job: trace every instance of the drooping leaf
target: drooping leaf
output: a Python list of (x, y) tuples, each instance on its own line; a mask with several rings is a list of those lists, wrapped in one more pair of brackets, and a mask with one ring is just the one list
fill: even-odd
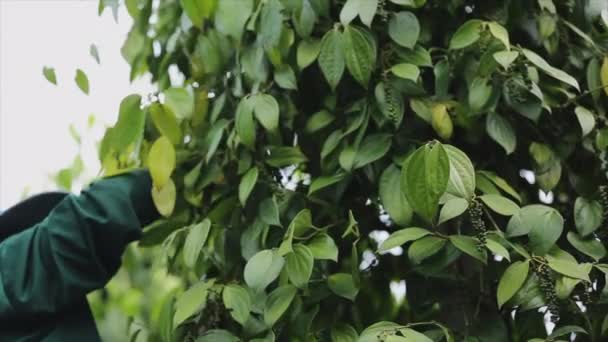
[(399, 230), (393, 233), (384, 241), (380, 245), (378, 249), (381, 252), (387, 251), (395, 247), (400, 246), (406, 243), (411, 241), (415, 241), (433, 233), (425, 229), (416, 227)]
[(449, 48), (455, 50), (464, 48), (469, 46), (473, 44), (479, 40), (481, 36), (481, 31), (483, 26), (483, 22), (481, 20), (473, 19), (466, 22), (455, 32), (450, 41)]
[(293, 251), (285, 256), (285, 268), (291, 283), (298, 288), (302, 288), (306, 287), (312, 273), (313, 269), (314, 257), (312, 252), (306, 245), (300, 244), (295, 244), (293, 247)]
[(534, 52), (530, 50), (523, 48), (522, 52), (527, 59), (536, 66), (543, 71), (548, 75), (569, 85), (573, 87), (578, 90), (580, 89), (578, 82), (575, 78), (563, 71), (552, 66), (545, 60), (540, 56)]
[(503, 117), (495, 113), (491, 113), (487, 115), (486, 122), (486, 130), (491, 138), (503, 147), (506, 153), (510, 154), (514, 152), (516, 147), (517, 141), (516, 135), (515, 131), (509, 121)]
[(363, 87), (367, 87), (376, 61), (376, 46), (369, 41), (361, 30), (354, 26), (347, 26), (342, 34), (345, 62), (346, 62), (346, 66), (350, 73)]
[(515, 294), (523, 285), (528, 275), (529, 265), (529, 261), (516, 261), (509, 266), (502, 275), (498, 286), (497, 295), (498, 305), (500, 309), (508, 300), (512, 298)]
[(335, 90), (343, 75), (346, 64), (344, 53), (344, 44), (342, 34), (337, 28), (326, 33), (321, 42), (320, 51), (318, 58), (318, 62), (325, 78), (333, 90)]
[(478, 249), (479, 242), (477, 239), (469, 236), (459, 235), (453, 235), (449, 237), (451, 243), (457, 248), (468, 255), (480, 261), (485, 264), (487, 263), (487, 253), (485, 249)]
[(379, 183), (379, 195), (385, 209), (390, 216), (393, 222), (400, 226), (405, 226), (409, 224), (412, 218), (413, 211), (405, 195), (401, 190), (401, 187), (397, 186), (397, 188), (394, 187), (399, 184), (401, 177), (399, 169), (395, 166), (391, 165), (381, 175)]
[(408, 250), (408, 257), (412, 263), (417, 264), (421, 263), (424, 260), (440, 251), (446, 244), (447, 240), (439, 237), (433, 236), (427, 236), (413, 242)]

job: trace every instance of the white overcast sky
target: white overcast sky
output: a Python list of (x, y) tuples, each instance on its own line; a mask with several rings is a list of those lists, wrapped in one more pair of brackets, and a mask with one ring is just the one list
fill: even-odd
[[(131, 93), (148, 94), (152, 89), (148, 82), (143, 80), (129, 84), (129, 67), (120, 54), (120, 48), (132, 22), (125, 10), (120, 10), (117, 24), (108, 8), (101, 17), (97, 17), (97, 0), (0, 0), (0, 211), (20, 200), (23, 190), (28, 186), (30, 193), (53, 189), (54, 185), (49, 180), (49, 174), (69, 165), (78, 150), (69, 133), (68, 127), (71, 123), (84, 132), (89, 114), (94, 113), (99, 120), (106, 124), (112, 124), (117, 116), (119, 103), (123, 97)], [(90, 85), (90, 96), (85, 96), (75, 85), (74, 78), (77, 67), (83, 69), (88, 74)], [(94, 148), (90, 144), (83, 154), (88, 171), (94, 175), (99, 170)], [(55, 67), (59, 86), (52, 85), (42, 76), (42, 68), (46, 65)], [(88, 54), (91, 43), (97, 44), (101, 59), (101, 66)], [(90, 141), (98, 139), (103, 130), (100, 125), (91, 135)]]

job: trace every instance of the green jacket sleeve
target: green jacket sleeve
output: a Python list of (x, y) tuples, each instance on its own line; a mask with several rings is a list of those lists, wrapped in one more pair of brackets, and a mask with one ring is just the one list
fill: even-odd
[(151, 181), (148, 171), (138, 170), (130, 173), (99, 180), (78, 195), (69, 195), (40, 223), (0, 243), (0, 319), (59, 312), (80, 300), (89, 292), (104, 286), (119, 268), (122, 254), (128, 243), (139, 238), (142, 226), (148, 224), (158, 216), (150, 195)]

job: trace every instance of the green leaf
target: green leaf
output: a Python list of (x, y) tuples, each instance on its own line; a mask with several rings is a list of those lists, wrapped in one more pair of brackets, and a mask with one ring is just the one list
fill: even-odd
[(183, 252), (184, 264), (189, 268), (194, 268), (198, 259), (200, 253), (206, 241), (210, 231), (211, 225), (211, 221), (208, 219), (204, 219), (204, 220), (190, 228), (188, 235), (184, 243)]
[(480, 195), (480, 199), (491, 209), (495, 212), (502, 215), (506, 216), (510, 216), (514, 215), (519, 212), (520, 208), (517, 204), (507, 198), (500, 195), (494, 194)]
[(459, 149), (451, 145), (445, 145), (445, 151), (449, 159), (449, 181), (447, 185), (446, 192), (459, 197), (469, 200), (473, 197), (475, 189), (475, 171), (471, 161), (465, 153)]
[(325, 233), (318, 234), (307, 243), (307, 247), (309, 248), (312, 254), (315, 259), (324, 260), (332, 260), (336, 262), (338, 261), (338, 249), (336, 244), (330, 236)]
[(498, 285), (497, 298), (499, 308), (503, 306), (508, 300), (512, 298), (515, 294), (523, 285), (528, 276), (529, 268), (529, 261), (517, 261), (513, 263), (506, 269), (501, 278)]
[(269, 197), (265, 199), (260, 203), (259, 212), (259, 216), (262, 221), (268, 225), (281, 226), (279, 214), (279, 210), (278, 206), (274, 197)]
[(392, 135), (388, 134), (373, 134), (364, 138), (355, 155), (352, 167), (353, 169), (357, 169), (376, 161), (383, 157), (390, 149), (392, 141)]
[(591, 236), (585, 239), (580, 236), (576, 233), (571, 231), (567, 235), (567, 240), (580, 252), (589, 256), (595, 260), (598, 261), (606, 256), (606, 249), (602, 243), (602, 242)]
[(478, 176), (479, 176), (487, 179), (499, 188), (508, 194), (513, 198), (514, 198), (519, 202), (521, 202), (521, 198), (516, 190), (511, 187), (504, 179), (492, 172), (486, 171), (477, 171)]
[(420, 264), (423, 260), (435, 254), (441, 250), (446, 244), (447, 240), (434, 236), (427, 236), (415, 241), (409, 248), (408, 251), (408, 257), (412, 263), (416, 264)]
[(547, 338), (552, 340), (558, 337), (564, 336), (565, 335), (569, 335), (573, 333), (577, 333), (588, 334), (588, 332), (584, 329), (578, 326), (570, 325), (566, 325), (568, 326), (563, 326), (554, 330)]
[(510, 44), (508, 32), (505, 27), (496, 22), (489, 22), (488, 25), (489, 30), (492, 35), (497, 39), (502, 42), (505, 47), (509, 50), (510, 50)]
[(172, 110), (168, 106), (158, 103), (153, 103), (149, 108), (152, 120), (154, 124), (160, 133), (165, 136), (170, 140), (172, 144), (177, 145), (181, 143), (182, 137), (182, 132), (176, 117)]
[(161, 188), (169, 182), (171, 174), (175, 168), (176, 164), (176, 159), (175, 150), (170, 140), (166, 136), (162, 136), (156, 140), (150, 149), (148, 156), (148, 165), (155, 188)]
[(506, 70), (508, 70), (511, 65), (519, 56), (519, 52), (515, 51), (500, 51), (493, 54), (493, 58)]
[(248, 291), (242, 286), (235, 284), (226, 285), (223, 290), (222, 297), (224, 305), (234, 319), (239, 323), (244, 326), (249, 319), (252, 306), (252, 300)]
[(295, 74), (292, 68), (288, 65), (282, 65), (275, 69), (274, 78), (275, 81), (282, 89), (297, 90), (297, 82)]
[(457, 248), (472, 257), (480, 261), (485, 264), (487, 263), (487, 253), (485, 249), (480, 250), (478, 247), (479, 241), (475, 238), (469, 236), (459, 235), (453, 235), (449, 237), (452, 244)]
[(512, 154), (515, 150), (517, 141), (516, 134), (512, 126), (508, 120), (501, 116), (495, 113), (488, 113), (486, 120), (486, 130), (488, 134), (492, 139), (503, 147), (507, 155)]
[(548, 145), (534, 142), (529, 146), (529, 151), (534, 163), (533, 166), (538, 184), (543, 191), (547, 192), (553, 189), (559, 182), (562, 171), (561, 162), (558, 156)]
[(203, 25), (204, 18), (207, 17), (205, 10), (206, 3), (208, 3), (211, 1), (201, 0), (181, 0), (181, 5), (184, 11), (194, 26), (201, 29)]
[(254, 112), (256, 118), (265, 129), (270, 132), (274, 132), (278, 130), (279, 118), (279, 107), (278, 103), (275, 98), (271, 95), (267, 94), (258, 94), (251, 97), (252, 104)]
[(342, 34), (339, 30), (334, 29), (327, 32), (322, 39), (318, 61), (319, 65), (324, 76), (333, 91), (335, 90), (344, 72), (345, 68), (344, 44)]
[(586, 199), (582, 197), (578, 197), (575, 202), (574, 207), (574, 219), (577, 230), (582, 237), (585, 237), (591, 234), (601, 226), (603, 219), (603, 211), (600, 203), (596, 201)]
[(389, 236), (386, 240), (382, 242), (378, 248), (378, 252), (384, 252), (389, 250), (395, 247), (400, 246), (408, 242), (418, 240), (428, 235), (433, 234), (428, 230), (421, 228), (413, 227), (396, 231)]
[(244, 207), (251, 192), (255, 186), (257, 182), (259, 172), (257, 167), (252, 167), (243, 177), (239, 185), (239, 200)]
[(409, 80), (416, 82), (420, 74), (420, 71), (418, 67), (412, 64), (404, 63), (394, 65), (391, 69), (390, 69), (392, 73), (401, 78)]
[(534, 52), (530, 50), (523, 48), (522, 52), (527, 59), (533, 64), (546, 73), (546, 74), (571, 86), (580, 91), (580, 88), (578, 82), (575, 78), (563, 71), (552, 66), (540, 56)]
[(342, 9), (340, 13), (340, 20), (343, 25), (348, 25), (354, 19), (359, 16), (361, 20), (366, 26), (370, 27), (373, 19), (376, 13), (378, 5), (378, 0), (347, 0)]
[(346, 175), (345, 173), (339, 173), (339, 174), (332, 176), (325, 176), (317, 178), (313, 180), (309, 188), (309, 192), (308, 193), (309, 195), (314, 193), (320, 190), (330, 186), (339, 182), (345, 179)]
[(310, 65), (316, 60), (320, 53), (321, 49), (321, 41), (317, 39), (312, 38), (307, 40), (303, 40), (299, 43), (297, 51), (297, 64), (300, 69), (304, 69)]
[[(373, 69), (376, 63), (376, 46), (366, 38), (365, 33), (360, 29), (354, 26), (346, 26), (342, 35), (344, 52), (344, 56), (347, 68), (355, 80), (360, 83), (363, 87), (367, 88)], [(364, 0), (367, 2), (372, 2), (377, 0)]]
[(302, 244), (295, 244), (293, 247), (293, 251), (285, 256), (285, 268), (291, 283), (298, 288), (305, 288), (307, 285), (311, 275), (312, 274), (314, 259), (312, 252), (308, 247)]
[(593, 113), (587, 109), (581, 106), (577, 106), (575, 109), (575, 113), (577, 117), (579, 124), (581, 127), (583, 137), (587, 135), (594, 129), (596, 122), (595, 117)]
[(358, 342), (358, 335), (356, 330), (351, 326), (347, 324), (343, 323), (341, 324), (332, 326), (331, 333), (331, 342)]
[(167, 182), (160, 188), (155, 186), (152, 189), (152, 198), (156, 208), (161, 215), (165, 217), (169, 217), (173, 212), (175, 205), (177, 193), (176, 192), (176, 188), (174, 182), (169, 178)]
[(392, 40), (401, 46), (408, 48), (414, 48), (419, 37), (421, 29), (420, 24), (416, 16), (412, 13), (407, 11), (399, 12), (392, 15), (389, 21), (388, 33)]
[(522, 207), (518, 213), (512, 216), (508, 223), (506, 234), (507, 237), (513, 237), (525, 235), (529, 235), (529, 246), (532, 251), (537, 254), (542, 255), (546, 254), (560, 237), (563, 230), (564, 219), (556, 209), (542, 205), (530, 205)]
[(585, 281), (590, 282), (589, 275), (589, 269), (580, 266), (578, 263), (570, 261), (554, 258), (550, 258), (548, 261), (548, 266), (555, 271), (559, 273), (575, 279), (580, 279)]
[(509, 261), (510, 261), (510, 255), (508, 250), (500, 243), (491, 238), (489, 238), (486, 242), (486, 247), (495, 255), (501, 256)]
[(205, 140), (208, 147), (205, 157), (205, 162), (209, 163), (212, 158), (217, 150), (221, 141), (224, 131), (226, 127), (229, 123), (226, 119), (221, 119), (216, 122), (213, 125), (209, 130), (209, 132)]
[(284, 258), (280, 256), (275, 252), (271, 250), (262, 250), (249, 259), (244, 269), (244, 279), (248, 286), (252, 288), (255, 291), (261, 291), (263, 290), (278, 277), (284, 265)]
[(165, 96), (165, 103), (173, 112), (179, 119), (191, 118), (194, 108), (194, 97), (187, 89), (174, 87), (167, 89), (163, 92)]
[(272, 146), (267, 149), (268, 153), (267, 157), (264, 161), (269, 165), (275, 167), (282, 167), (290, 165), (296, 165), (308, 161), (307, 157), (304, 155), (298, 147), (276, 146)]
[(230, 332), (226, 330), (218, 329), (210, 329), (205, 332), (196, 339), (196, 342), (240, 342), (241, 340)]
[(253, 12), (254, 0), (222, 0), (217, 2), (217, 7), (215, 15), (215, 28), (220, 32), (233, 38), (238, 41), (240, 41), (247, 21)]
[(404, 339), (404, 341), (411, 342), (409, 341), (418, 342), (433, 342), (434, 340), (421, 333), (409, 328), (403, 328), (398, 331), (403, 335)]
[(439, 200), (447, 188), (449, 177), (450, 179), (450, 161), (445, 149), (440, 143), (436, 142), (424, 146), (415, 151), (406, 162), (403, 168), (401, 180), (401, 185), (402, 189), (414, 211), (428, 221), (434, 221), (437, 212)]
[(443, 104), (433, 104), (431, 111), (431, 124), (433, 128), (439, 137), (445, 140), (449, 140), (453, 133), (453, 123), (451, 118), (447, 110), (447, 107)]
[[(116, 153), (125, 151), (133, 144), (137, 144), (140, 139), (142, 138), (145, 124), (145, 113), (140, 109), (141, 101), (141, 96), (132, 94), (126, 97), (121, 101), (118, 119), (116, 124), (111, 131), (110, 149), (114, 149)], [(100, 151), (100, 155), (102, 156), (105, 154)], [(101, 148), (103, 150), (103, 142)]]
[(291, 304), (296, 294), (297, 290), (294, 286), (290, 285), (284, 285), (279, 287), (272, 292), (270, 294), (266, 300), (264, 312), (264, 322), (270, 327), (274, 325), (287, 310)]
[(317, 112), (310, 117), (307, 122), (305, 128), (305, 132), (310, 133), (314, 133), (324, 128), (333, 122), (336, 118), (331, 113), (324, 109)]
[(413, 211), (405, 195), (402, 191), (400, 187), (395, 188), (395, 184), (399, 184), (401, 176), (400, 171), (395, 165), (390, 165), (382, 174), (379, 181), (379, 195), (383, 206), (390, 216), (392, 221), (399, 226), (405, 226), (410, 223), (413, 215)]
[(267, 51), (278, 46), (280, 42), (283, 19), (282, 13), (283, 7), (282, 3), (278, 0), (267, 0), (263, 5), (259, 22), (258, 37), (260, 43)]
[(452, 50), (461, 49), (469, 46), (473, 44), (479, 40), (481, 36), (481, 32), (483, 25), (483, 21), (477, 19), (473, 19), (466, 22), (460, 27), (458, 29), (452, 37), (449, 44), (449, 48)]
[(187, 319), (205, 308), (209, 289), (213, 284), (213, 282), (199, 282), (180, 295), (175, 306), (176, 310), (173, 319), (173, 324), (176, 328)]
[(84, 93), (88, 95), (89, 93), (89, 81), (87, 76), (84, 71), (80, 70), (82, 69), (77, 69), (75, 79), (75, 81), (80, 90)]
[(329, 287), (332, 292), (341, 297), (354, 301), (360, 289), (355, 285), (352, 275), (347, 273), (337, 273), (329, 276), (327, 281)]
[(468, 201), (462, 198), (455, 197), (447, 201), (443, 206), (440, 212), (439, 220), (437, 224), (441, 224), (461, 215), (468, 209), (469, 205)]
[(608, 57), (604, 57), (602, 65), (600, 71), (600, 77), (601, 85), (606, 95), (608, 95)]
[(406, 64), (412, 64), (419, 67), (433, 67), (431, 56), (429, 51), (420, 45), (416, 45), (413, 49), (400, 49), (396, 51), (399, 57), (399, 61)]
[(294, 13), (292, 18), (295, 29), (299, 36), (304, 38), (309, 37), (312, 33), (314, 29), (317, 19), (317, 15), (309, 0), (302, 0), (301, 8), (297, 9)]
[(235, 128), (238, 136), (243, 144), (253, 150), (255, 146), (256, 134), (256, 127), (253, 114), (254, 108), (254, 101), (250, 98), (243, 98), (240, 102), (236, 110)]
[(489, 100), (492, 94), (492, 86), (487, 78), (483, 77), (476, 77), (471, 84), (469, 89), (469, 93), (468, 100), (470, 108), (473, 112), (478, 112), (483, 109), (486, 104)]
[(55, 70), (54, 68), (45, 66), (43, 69), (43, 74), (44, 76), (49, 82), (54, 84), (57, 85), (56, 75)]

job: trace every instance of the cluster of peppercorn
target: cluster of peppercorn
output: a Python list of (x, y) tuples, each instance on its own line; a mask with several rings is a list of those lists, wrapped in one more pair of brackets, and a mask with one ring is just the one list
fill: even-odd
[(604, 185), (603, 185), (599, 187), (599, 201), (601, 205), (602, 209), (602, 228), (601, 237), (605, 237), (608, 233), (608, 186)]
[(389, 14), (388, 10), (386, 8), (386, 0), (379, 0), (378, 5), (378, 11), (377, 11), (383, 22), (388, 22), (388, 18)]
[(551, 315), (551, 320), (554, 324), (559, 321), (559, 304), (556, 292), (555, 287), (554, 281), (547, 263), (546, 259), (541, 258), (540, 262), (536, 265), (535, 272), (539, 279), (540, 287), (542, 291), (546, 301), (549, 312)]
[(486, 246), (487, 238), (487, 229), (482, 217), (483, 213), (483, 205), (478, 199), (474, 199), (471, 203), (468, 209), (468, 213), (470, 217), (471, 223), (476, 234), (478, 241), (477, 248), (481, 251), (485, 250)]

